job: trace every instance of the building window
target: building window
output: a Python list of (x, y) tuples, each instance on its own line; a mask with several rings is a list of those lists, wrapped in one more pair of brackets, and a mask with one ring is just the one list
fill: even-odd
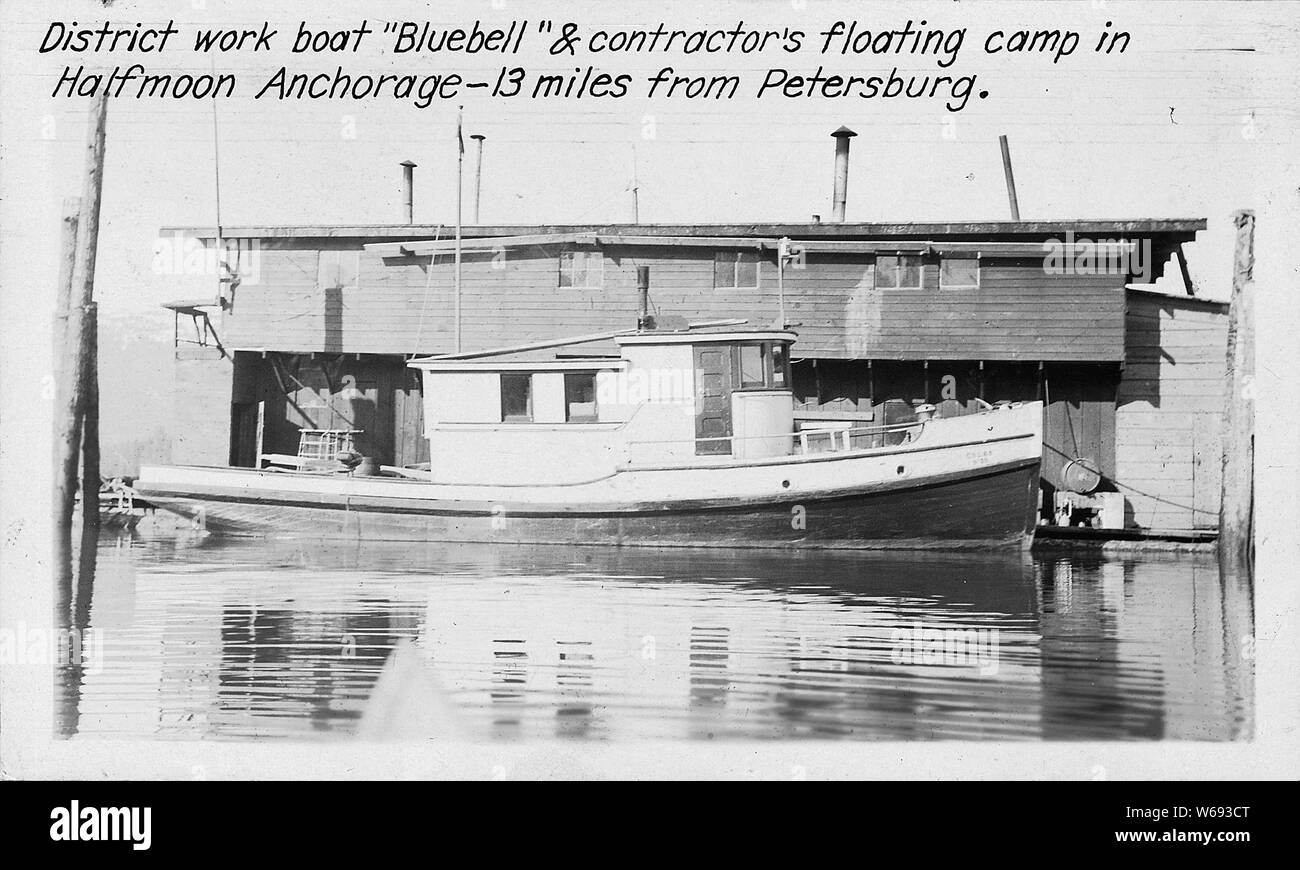
[(917, 289), (922, 288), (922, 262), (919, 256), (903, 256), (877, 256), (875, 267), (875, 287), (880, 288)]
[(592, 372), (566, 373), (564, 379), (566, 414), (566, 422), (588, 423), (597, 422), (596, 393), (596, 375), (593, 371)]
[(318, 268), (317, 285), (323, 289), (337, 289), (354, 288), (358, 286), (359, 261), (359, 251), (320, 251), (318, 255)]
[(560, 253), (559, 266), (559, 287), (598, 288), (603, 287), (603, 254), (599, 251), (568, 251)]
[(940, 289), (979, 289), (979, 258), (944, 257), (940, 264)]
[(757, 253), (746, 251), (715, 252), (715, 288), (754, 289), (758, 288), (758, 270), (759, 262)]
[(531, 422), (533, 418), (532, 391), (532, 374), (503, 374), (500, 377), (501, 407), (501, 422)]

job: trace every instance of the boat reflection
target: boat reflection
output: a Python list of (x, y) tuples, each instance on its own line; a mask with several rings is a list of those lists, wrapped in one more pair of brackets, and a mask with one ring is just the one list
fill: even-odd
[(1047, 739), (1241, 738), (1250, 735), (1252, 670), (1241, 640), (1251, 633), (1249, 591), (1221, 585), (1212, 562), (1189, 558), (1137, 561), (1035, 559), (1017, 554), (845, 553), (225, 540), (196, 538), (105, 547), (90, 620), (106, 636), (104, 668), (82, 677), (77, 733), (233, 738), (355, 735), (389, 652), (410, 641), (423, 668), (403, 672), (439, 685), (468, 736), (504, 739), (565, 738), (617, 740), (654, 738)]

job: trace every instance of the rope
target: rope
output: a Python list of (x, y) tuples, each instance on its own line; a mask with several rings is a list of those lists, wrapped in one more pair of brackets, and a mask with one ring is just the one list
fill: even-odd
[[(1112, 477), (1105, 478), (1115, 486), (1120, 489), (1152, 499), (1158, 502), (1195, 513), (1210, 513), (1208, 511), (1172, 501), (1123, 483)], [(1072, 460), (1077, 458), (1051, 445), (1044, 442), (1044, 448), (1055, 453), (1060, 456)]]
[[(419, 319), (417, 325), (417, 331), (414, 342), (414, 346), (408, 360), (418, 355), (424, 322), (430, 293), (432, 276), (437, 259), (437, 253), (431, 253), (429, 265), (426, 274), (426, 282), (423, 295)], [(441, 224), (439, 224), (435, 233), (434, 243), (440, 241)]]

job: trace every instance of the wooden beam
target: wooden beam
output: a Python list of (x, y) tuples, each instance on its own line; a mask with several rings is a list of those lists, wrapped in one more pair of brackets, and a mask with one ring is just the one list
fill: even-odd
[(1197, 287), (1189, 269), (1183, 244), (1180, 244), (1175, 247), (1175, 254), (1183, 281), (1186, 293), (1190, 296), (1197, 296)]
[(464, 360), (526, 352), (607, 340), (622, 336), (635, 334), (637, 330), (633, 328), (622, 330), (589, 334), (526, 344), (494, 348), (469, 352), (444, 354), (412, 359), (408, 364), (415, 364), (423, 362), (435, 362)]

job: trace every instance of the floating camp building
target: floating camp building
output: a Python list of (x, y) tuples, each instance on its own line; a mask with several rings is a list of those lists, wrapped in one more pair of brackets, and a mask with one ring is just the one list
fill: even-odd
[[(897, 423), (921, 413), (957, 414), (1002, 401), (1043, 400), (1042, 516), (1063, 521), (1073, 507), (1103, 506), (1106, 526), (1163, 531), (1209, 529), (1218, 522), (1226, 305), (1196, 295), (1181, 252), (1206, 221), (1149, 219), (879, 224), (824, 222), (789, 224), (474, 226), (464, 228), (458, 291), (456, 246), (442, 225), (290, 226), (163, 230), (227, 250), (228, 274), (218, 298), (176, 302), (176, 412), (173, 462), (254, 467), (265, 454), (296, 454), (305, 430), (350, 431), (358, 452), (385, 466), (436, 462), (423, 435), (422, 379), (406, 364), (413, 356), (474, 351), (636, 327), (645, 288), (652, 315), (689, 321), (744, 320), (753, 325), (785, 323), (799, 338), (791, 368), (797, 426), (813, 428)], [(564, 405), (499, 394), (486, 404), (538, 424), (565, 425)], [(599, 346), (539, 349), (538, 358), (602, 353)], [(1186, 288), (1172, 294), (1153, 286), (1168, 268), (1172, 284)]]

